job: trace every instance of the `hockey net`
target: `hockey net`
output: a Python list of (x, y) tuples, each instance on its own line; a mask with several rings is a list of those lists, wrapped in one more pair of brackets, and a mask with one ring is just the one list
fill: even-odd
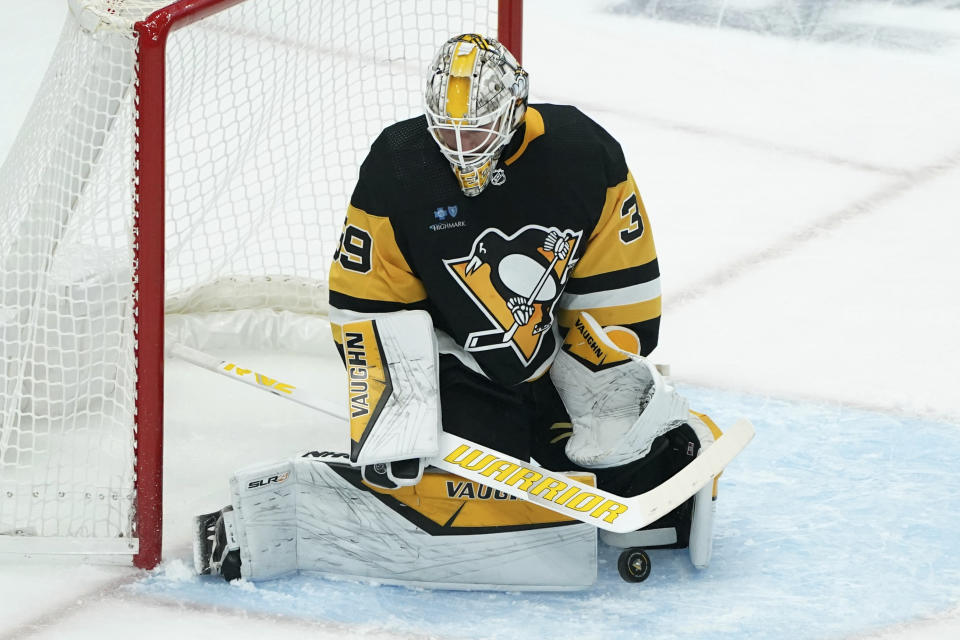
[(69, 12), (58, 47), (24, 126), (0, 172), (0, 553), (94, 555), (151, 567), (160, 560), (160, 462), (164, 312), (168, 331), (196, 331), (218, 314), (259, 308), (269, 313), (324, 314), (326, 302), (326, 278), (353, 183), (371, 141), (386, 124), (421, 113), (422, 76), (436, 47), (453, 33), (496, 33), (519, 3), (491, 0), (451, 3), (434, 0), (188, 0), (173, 3), (148, 0), (69, 0)]

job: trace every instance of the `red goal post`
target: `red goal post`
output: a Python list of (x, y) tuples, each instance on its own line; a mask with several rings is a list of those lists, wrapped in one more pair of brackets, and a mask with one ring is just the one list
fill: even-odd
[(228, 311), (249, 305), (322, 314), (326, 271), (359, 162), (375, 133), (387, 123), (419, 113), (423, 71), (433, 51), (448, 36), (464, 32), (494, 33), (519, 58), (521, 54), (522, 0), (479, 0), (449, 5), (445, 16), (422, 15), (437, 4), (424, 0), (183, 0), (166, 5), (158, 0), (69, 0), (71, 15), (43, 86), (0, 174), (0, 298), (4, 332), (0, 344), (0, 555), (53, 555), (103, 558), (152, 569), (161, 559), (165, 315)]

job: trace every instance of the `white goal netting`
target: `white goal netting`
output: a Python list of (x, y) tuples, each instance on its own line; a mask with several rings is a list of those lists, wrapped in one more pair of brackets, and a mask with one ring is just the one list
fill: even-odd
[[(55, 538), (64, 551), (130, 552), (135, 525), (136, 337), (134, 241), (135, 220), (138, 39), (132, 25), (167, 3), (141, 0), (72, 0), (60, 42), (28, 118), (0, 172), (0, 552), (13, 540)], [(420, 113), (423, 73), (437, 46), (454, 33), (496, 33), (497, 0), (454, 3), (436, 0), (248, 0), (171, 33), (166, 56), (165, 286), (167, 314), (214, 313), (255, 308), (322, 314), (326, 303), (325, 279), (350, 193), (369, 144), (385, 124)]]

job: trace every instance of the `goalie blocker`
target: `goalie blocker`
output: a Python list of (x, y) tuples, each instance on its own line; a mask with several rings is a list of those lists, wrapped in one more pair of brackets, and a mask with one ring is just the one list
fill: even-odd
[(362, 466), (367, 480), (388, 488), (415, 485), (424, 472), (424, 459), (437, 455), (440, 418), (437, 342), (430, 315), (424, 311), (403, 311), (344, 323), (340, 328), (340, 342), (347, 375), (350, 442), (350, 464)]

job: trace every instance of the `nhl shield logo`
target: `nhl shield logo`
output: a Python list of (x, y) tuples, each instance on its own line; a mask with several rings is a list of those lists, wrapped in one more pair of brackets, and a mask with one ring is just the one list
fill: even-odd
[(553, 326), (555, 305), (576, 262), (575, 255), (583, 231), (562, 230), (535, 225), (528, 225), (509, 236), (495, 228), (487, 228), (475, 240), (468, 256), (444, 261), (449, 272), (490, 321), (490, 326), (470, 332), (464, 346), (467, 351), (480, 351), (510, 347), (525, 366), (537, 355), (544, 334)]

